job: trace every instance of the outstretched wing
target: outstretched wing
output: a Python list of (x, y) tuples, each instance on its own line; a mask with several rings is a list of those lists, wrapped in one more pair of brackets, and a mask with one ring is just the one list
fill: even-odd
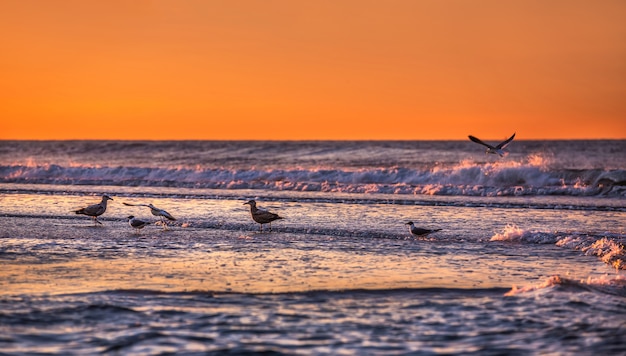
[(515, 132), (511, 137), (497, 145), (496, 148), (500, 149), (504, 149), (514, 138), (515, 136)]
[(154, 212), (153, 214), (158, 216), (162, 216), (170, 220), (175, 221), (176, 219), (170, 214), (166, 211), (162, 209), (159, 209), (155, 207), (145, 204), (134, 204), (123, 202), (124, 205), (131, 206), (140, 206), (147, 207), (154, 211), (156, 211), (156, 215)]
[(159, 211), (160, 215), (161, 215), (166, 218), (173, 221), (177, 220), (170, 214), (166, 211), (162, 209), (157, 210)]
[(148, 205), (144, 204), (134, 204), (123, 202), (124, 205), (129, 206), (143, 206), (148, 207)]
[(468, 138), (472, 141), (476, 143), (480, 144), (487, 147), (487, 148), (494, 149), (496, 148), (484, 142), (478, 138), (471, 135), (469, 135)]

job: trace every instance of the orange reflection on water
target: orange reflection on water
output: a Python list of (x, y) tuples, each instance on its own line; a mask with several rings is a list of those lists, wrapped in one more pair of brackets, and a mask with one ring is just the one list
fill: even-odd
[(451, 283), (460, 288), (467, 287), (480, 282), (462, 275), (461, 271), (446, 267), (445, 260), (433, 264), (432, 257), (408, 256), (384, 256), (367, 253), (357, 254), (338, 251), (265, 250), (252, 252), (213, 252), (186, 254), (178, 258), (128, 258), (107, 260), (88, 258), (81, 258), (73, 261), (30, 264), (5, 263), (0, 273), (1, 293), (6, 295), (27, 294), (51, 294), (78, 293), (111, 290), (139, 289), (172, 292), (196, 291), (219, 292), (266, 293), (295, 292), (321, 290), (412, 288), (442, 287)]

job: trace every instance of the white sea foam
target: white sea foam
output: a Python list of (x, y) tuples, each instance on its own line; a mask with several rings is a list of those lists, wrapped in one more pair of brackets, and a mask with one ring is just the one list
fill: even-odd
[(552, 244), (558, 242), (558, 234), (543, 232), (524, 230), (513, 224), (508, 224), (501, 233), (496, 233), (491, 237), (490, 241), (505, 241), (518, 242), (542, 244)]
[(526, 243), (549, 244), (553, 243), (558, 246), (582, 251), (587, 255), (593, 255), (598, 257), (604, 262), (612, 266), (617, 270), (626, 270), (626, 250), (623, 245), (626, 241), (626, 234), (612, 233), (605, 233), (600, 236), (580, 233), (545, 232), (525, 230), (515, 225), (507, 225), (502, 232), (497, 233), (492, 236), (490, 241), (504, 241)]
[(507, 296), (513, 296), (526, 293), (540, 291), (557, 287), (571, 287), (583, 291), (592, 291), (615, 295), (622, 296), (626, 296), (626, 276), (620, 275), (611, 276), (607, 275), (595, 278), (589, 277), (585, 280), (574, 280), (555, 275), (548, 278), (542, 282), (535, 285), (530, 285), (521, 287), (513, 286), (511, 290), (504, 295)]
[(10, 165), (0, 166), (0, 182), (13, 183), (112, 185), (126, 185), (190, 187), (225, 189), (252, 189), (366, 193), (484, 196), (557, 195), (584, 196), (589, 195), (626, 196), (626, 171), (578, 170), (549, 170), (545, 160), (533, 156), (523, 163), (513, 161), (478, 164), (467, 161), (451, 166), (420, 170), (399, 167), (387, 168), (331, 169), (312, 168), (272, 169), (188, 168), (180, 167), (171, 168), (122, 166), (118, 167), (44, 164)]

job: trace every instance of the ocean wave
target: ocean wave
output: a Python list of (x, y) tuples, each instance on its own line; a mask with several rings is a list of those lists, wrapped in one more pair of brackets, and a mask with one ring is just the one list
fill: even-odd
[(560, 247), (565, 247), (580, 251), (587, 255), (597, 256), (605, 263), (612, 266), (617, 270), (626, 270), (626, 250), (624, 245), (626, 242), (626, 234), (605, 232), (601, 234), (571, 233), (563, 232), (546, 232), (525, 230), (515, 225), (507, 225), (501, 233), (497, 233), (492, 236), (490, 241), (503, 241), (527, 243), (548, 244), (554, 244)]
[(571, 290), (588, 291), (626, 297), (626, 277), (619, 275), (614, 277), (606, 276), (595, 278), (590, 277), (585, 280), (574, 280), (555, 275), (548, 278), (539, 284), (520, 287), (515, 286), (504, 295), (507, 296), (512, 296), (554, 288)]
[(442, 295), (449, 296), (453, 295), (477, 297), (491, 295), (500, 295), (509, 289), (501, 287), (479, 288), (430, 287), (423, 288), (377, 288), (367, 289), (363, 288), (329, 289), (315, 289), (303, 291), (275, 292), (268, 292), (264, 291), (256, 292), (239, 292), (224, 290), (196, 290), (176, 291), (152, 289), (114, 289), (95, 292), (59, 294), (57, 297), (109, 296), (162, 296), (183, 297), (190, 296), (211, 299), (217, 296), (248, 296), (253, 298), (259, 296), (316, 296), (314, 295), (337, 297), (343, 297), (359, 295), (375, 295), (388, 296), (393, 294), (402, 295), (404, 294), (412, 296), (417, 295), (423, 296), (434, 295)]
[(468, 161), (446, 167), (435, 167), (428, 169), (412, 169), (400, 167), (384, 168), (338, 169), (305, 168), (279, 169), (188, 168), (184, 167), (169, 168), (92, 166), (47, 164), (7, 165), (0, 166), (0, 183), (20, 183), (78, 185), (102, 185), (229, 189), (256, 189), (280, 191), (309, 191), (355, 193), (409, 194), (416, 195), (509, 196), (561, 195), (570, 196), (595, 196), (626, 197), (626, 170), (552, 170), (540, 159), (530, 157), (523, 163), (512, 161), (480, 164)]

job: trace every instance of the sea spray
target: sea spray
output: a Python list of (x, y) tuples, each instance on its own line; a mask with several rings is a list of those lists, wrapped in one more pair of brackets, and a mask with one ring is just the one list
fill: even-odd
[(591, 255), (599, 257), (603, 262), (613, 267), (617, 270), (626, 270), (626, 250), (623, 243), (626, 242), (626, 234), (616, 233), (594, 234), (559, 232), (546, 232), (525, 230), (520, 228), (514, 224), (507, 224), (503, 231), (494, 234), (489, 241), (503, 241), (523, 243), (548, 244), (554, 243), (556, 246), (569, 248), (582, 251), (586, 255)]
[(544, 166), (515, 163), (501, 164), (497, 163), (473, 164), (465, 162), (456, 166), (423, 170), (398, 167), (388, 168), (367, 168), (351, 169), (347, 168), (327, 169), (314, 168), (260, 169), (159, 167), (79, 165), (74, 164), (66, 166), (55, 164), (33, 165), (0, 165), (0, 183), (16, 183), (90, 185), (143, 186), (220, 189), (251, 189), (383, 194), (467, 196), (543, 196), (551, 195), (580, 196), (602, 195), (612, 197), (626, 197), (626, 187), (621, 185), (620, 180), (625, 173), (598, 170), (584, 171), (560, 170), (546, 170)]
[(592, 291), (619, 296), (626, 297), (626, 277), (622, 275), (611, 276), (607, 275), (599, 277), (591, 277), (581, 280), (576, 280), (557, 275), (546, 278), (543, 282), (533, 285), (529, 285), (521, 287), (513, 286), (511, 290), (504, 294), (506, 296), (512, 296), (521, 295), (532, 292), (545, 291), (552, 288), (565, 288), (569, 287), (569, 290), (576, 289), (582, 292)]

